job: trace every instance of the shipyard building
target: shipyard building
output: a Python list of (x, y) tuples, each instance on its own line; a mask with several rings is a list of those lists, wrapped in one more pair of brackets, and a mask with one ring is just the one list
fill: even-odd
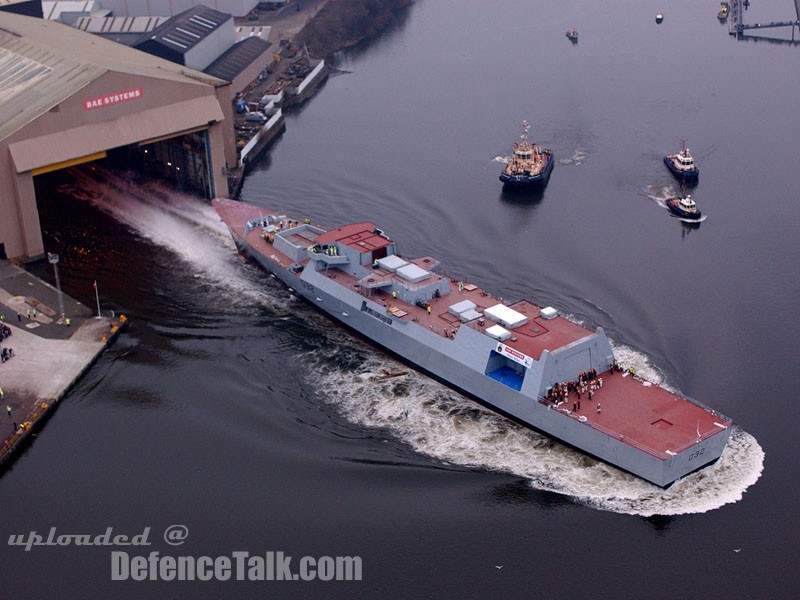
[(230, 84), (224, 80), (55, 22), (0, 11), (0, 258), (33, 259), (44, 255), (34, 182), (37, 176), (81, 163), (103, 159), (155, 176), (162, 177), (210, 197), (228, 195), (227, 171), (237, 165), (237, 150), (233, 132)]
[[(192, 8), (204, 5), (237, 17), (244, 17), (260, 4), (259, 0), (170, 0), (166, 2), (162, 0), (101, 0), (100, 4), (105, 9), (109, 9), (116, 16), (128, 17), (145, 16), (157, 14), (165, 14), (174, 15)], [(276, 4), (284, 4), (283, 0)]]

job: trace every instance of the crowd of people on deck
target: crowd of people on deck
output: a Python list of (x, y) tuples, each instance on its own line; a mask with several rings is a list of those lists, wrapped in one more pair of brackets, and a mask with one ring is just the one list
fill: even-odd
[[(581, 411), (581, 401), (584, 396), (590, 401), (594, 400), (595, 395), (603, 386), (603, 377), (598, 377), (596, 369), (582, 372), (576, 380), (556, 383), (546, 393), (545, 400), (557, 406), (570, 400), (570, 394), (574, 394), (572, 412), (577, 413)], [(607, 374), (626, 371), (635, 378), (636, 372), (633, 366), (625, 369), (614, 359)], [(595, 409), (598, 414), (602, 412), (601, 404), (598, 399)]]
[[(576, 399), (573, 402), (572, 412), (580, 412), (582, 399), (585, 395), (589, 401), (593, 401), (595, 393), (603, 386), (603, 378), (597, 376), (596, 368), (582, 372), (576, 380), (556, 383), (552, 387), (548, 389), (545, 399), (553, 404), (558, 405), (569, 400), (570, 394), (574, 394)], [(601, 410), (599, 400), (595, 409), (599, 414)]]

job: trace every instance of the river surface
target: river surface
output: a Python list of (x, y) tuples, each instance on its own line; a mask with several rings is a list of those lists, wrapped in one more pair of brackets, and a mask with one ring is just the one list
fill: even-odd
[[(800, 520), (793, 496), (798, 478), (798, 275), (800, 207), (796, 187), (799, 151), (800, 48), (761, 42), (737, 42), (717, 19), (717, 3), (632, 1), (584, 2), (422, 0), (382, 38), (338, 56), (335, 72), (312, 101), (287, 115), (287, 131), (244, 181), (241, 199), (334, 226), (363, 219), (378, 222), (408, 256), (436, 255), (448, 274), (477, 283), (497, 296), (551, 305), (589, 327), (603, 326), (623, 363), (730, 416), (738, 426), (718, 463), (663, 491), (515, 425), (400, 364), (331, 323), (238, 255), (208, 203), (147, 180), (94, 165), (37, 180), (47, 250), (58, 252), (65, 291), (92, 306), (96, 278), (102, 309), (127, 313), (132, 325), (68, 395), (31, 447), (0, 481), (4, 535), (57, 530), (59, 534), (140, 533), (149, 526), (150, 548), (115, 548), (143, 554), (210, 556), (281, 551), (293, 557), (359, 556), (363, 564), (363, 582), (112, 582), (109, 547), (0, 547), (3, 597), (38, 598), (355, 598), (791, 598), (800, 596), (794, 566)], [(497, 177), (525, 118), (532, 124), (530, 138), (553, 150), (558, 161), (544, 193), (504, 194)], [(706, 217), (693, 227), (668, 214), (662, 201), (680, 189), (661, 161), (685, 139), (701, 167), (700, 183), (690, 191)], [(753, 0), (747, 22), (789, 20), (795, 9), (790, 1)], [(161, 534), (174, 524), (185, 525), (189, 536), (181, 546), (167, 545)], [(369, 377), (384, 370), (408, 374), (380, 383)], [(574, 25), (581, 37), (575, 46), (564, 35)]]

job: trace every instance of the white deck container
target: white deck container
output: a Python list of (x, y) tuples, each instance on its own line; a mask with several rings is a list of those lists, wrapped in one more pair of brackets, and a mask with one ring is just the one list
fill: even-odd
[(512, 329), (520, 326), (526, 324), (528, 320), (526, 316), (502, 304), (497, 304), (493, 306), (485, 309), (485, 315), (492, 320), (500, 323), (507, 328)]
[(511, 332), (499, 325), (494, 325), (485, 329), (485, 333), (491, 337), (497, 339), (501, 341), (505, 341), (511, 337)]
[(404, 279), (412, 283), (416, 283), (424, 280), (430, 277), (430, 272), (412, 263), (411, 263), (397, 269), (397, 274)]
[(377, 261), (380, 267), (385, 269), (391, 272), (395, 272), (399, 269), (409, 264), (407, 261), (393, 254), (382, 258)]

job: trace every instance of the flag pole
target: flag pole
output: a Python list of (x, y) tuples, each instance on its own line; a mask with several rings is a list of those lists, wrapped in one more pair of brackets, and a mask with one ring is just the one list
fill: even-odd
[(97, 307), (97, 318), (101, 318), (100, 304), (99, 299), (99, 294), (96, 280), (94, 280), (93, 285), (95, 291)]

